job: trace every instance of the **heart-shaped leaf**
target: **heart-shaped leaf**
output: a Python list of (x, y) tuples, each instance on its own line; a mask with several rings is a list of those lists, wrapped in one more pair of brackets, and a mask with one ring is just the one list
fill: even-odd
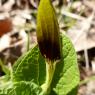
[[(77, 61), (76, 54), (73, 46), (71, 42), (67, 36), (63, 34), (61, 34), (61, 39), (60, 37), (62, 44), (62, 53), (61, 62), (57, 63), (57, 66), (56, 67), (54, 76), (51, 87), (52, 89), (51, 93), (55, 93), (58, 95), (66, 95), (70, 93), (73, 93), (69, 95), (77, 95), (74, 93), (78, 91), (73, 89), (77, 89), (77, 88), (79, 81), (79, 73)], [(27, 81), (34, 80), (34, 82), (41, 85), (42, 84), (45, 82), (45, 68), (46, 70), (44, 58), (42, 57), (38, 48), (38, 46), (36, 46), (27, 53), (16, 62), (14, 66), (14, 73), (13, 75), (15, 80), (18, 81), (23, 81), (21, 80)], [(49, 94), (51, 95), (53, 94)]]

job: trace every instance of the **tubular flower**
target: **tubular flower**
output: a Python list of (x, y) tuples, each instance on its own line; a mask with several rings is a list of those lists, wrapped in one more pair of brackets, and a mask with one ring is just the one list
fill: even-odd
[(54, 9), (50, 0), (41, 0), (40, 3), (39, 7), (38, 7), (37, 22), (37, 37), (39, 48), (41, 53), (45, 58), (50, 60), (52, 61), (59, 60), (60, 58), (60, 48), (59, 33), (59, 27), (58, 23)]

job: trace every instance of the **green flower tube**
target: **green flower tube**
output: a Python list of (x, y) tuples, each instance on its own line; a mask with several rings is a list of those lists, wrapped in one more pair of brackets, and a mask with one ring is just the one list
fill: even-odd
[(47, 59), (53, 61), (59, 60), (60, 58), (60, 48), (59, 33), (59, 27), (58, 23), (54, 9), (50, 0), (41, 0), (40, 3), (39, 7), (38, 7), (37, 22), (37, 37), (39, 48), (41, 52), (42, 55)]

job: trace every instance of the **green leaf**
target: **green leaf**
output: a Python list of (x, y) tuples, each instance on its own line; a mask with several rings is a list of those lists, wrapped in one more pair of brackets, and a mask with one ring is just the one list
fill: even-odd
[(15, 83), (13, 88), (8, 90), (8, 95), (39, 95), (40, 91), (41, 90), (39, 86), (32, 82), (26, 82), (23, 81)]
[[(66, 35), (62, 34), (61, 33), (61, 37), (60, 40), (61, 38), (62, 48), (62, 53), (61, 62), (57, 63), (57, 64), (54, 75), (53, 80), (51, 86), (51, 90), (52, 88), (50, 95), (76, 95), (77, 93), (77, 87), (79, 83), (79, 73), (77, 61), (76, 54), (73, 46), (70, 40)], [(38, 46), (36, 46), (28, 52), (23, 56), (15, 63), (13, 71), (14, 73), (13, 72), (14, 80), (17, 81), (28, 81), (33, 80), (36, 84), (41, 85), (45, 82), (46, 73), (45, 72), (46, 69), (45, 64), (44, 58), (42, 57), (39, 51)]]
[(78, 67), (76, 54), (73, 46), (71, 42), (68, 37), (67, 37), (63, 34), (61, 34), (62, 48), (62, 55), (61, 62), (57, 64), (54, 77), (52, 83), (52, 87), (53, 89), (52, 94), (53, 92), (53, 91), (58, 95), (77, 95), (77, 88), (79, 84), (79, 79), (80, 81), (79, 76), (79, 71)]
[(34, 82), (38, 84), (39, 69), (38, 56), (39, 56), (38, 53), (39, 51), (37, 46), (35, 47), (24, 55), (19, 58), (21, 59), (18, 59), (13, 68), (13, 77), (15, 81), (23, 81), (21, 80), (25, 81), (29, 81), (34, 80)]
[(18, 59), (15, 63), (13, 67), (13, 77), (15, 81), (23, 81), (21, 80), (26, 81), (31, 81), (32, 80), (36, 83), (40, 85), (44, 82), (45, 78), (45, 61), (41, 55), (39, 51), (38, 46), (35, 46), (35, 47), (31, 49), (25, 54)]
[[(18, 82), (12, 83), (12, 82), (8, 84), (6, 84), (5, 89), (4, 87), (1, 91), (0, 89), (0, 95), (39, 95), (39, 94), (41, 90), (41, 88), (37, 85), (31, 81), (29, 82), (23, 81)], [(11, 87), (9, 86), (12, 85)]]
[(10, 81), (0, 84), (0, 95), (4, 95), (2, 94), (7, 95), (7, 90), (13, 87), (13, 83)]
[(0, 60), (0, 65), (2, 69), (5, 74), (10, 75), (10, 70), (8, 66), (4, 65), (1, 59)]

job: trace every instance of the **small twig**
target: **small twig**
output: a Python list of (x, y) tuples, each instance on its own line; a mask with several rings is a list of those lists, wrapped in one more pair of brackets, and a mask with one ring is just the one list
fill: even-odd
[(27, 36), (27, 51), (29, 51), (30, 47), (30, 31), (28, 31)]
[[(89, 60), (88, 56), (87, 45), (86, 41), (84, 43), (84, 54), (85, 58), (86, 68), (87, 72), (88, 72), (90, 68), (89, 67)], [(88, 40), (87, 39), (87, 35), (85, 35), (85, 40)]]
[(94, 10), (93, 12), (90, 17), (89, 17), (86, 19), (82, 21), (81, 25), (82, 27), (80, 31), (79, 30), (80, 34), (79, 32), (78, 34), (74, 40), (74, 44), (76, 44), (76, 43), (83, 34), (87, 33), (91, 26), (94, 16)]
[(80, 82), (79, 86), (80, 85), (82, 85), (87, 83), (92, 80), (95, 80), (95, 76), (90, 76), (92, 77), (89, 77)]
[(13, 71), (11, 63), (8, 64), (8, 65), (10, 73), (11, 79), (12, 81), (13, 79)]
[[(80, 31), (79, 30), (80, 34), (79, 32), (78, 34), (74, 40), (74, 44), (76, 44), (79, 39), (83, 34), (85, 38), (85, 42), (87, 40), (87, 36), (92, 23), (94, 17), (94, 13), (95, 11), (93, 11), (91, 15), (89, 16), (91, 17), (89, 17), (85, 20), (82, 21), (81, 26), (82, 27)], [(84, 42), (84, 53), (86, 66), (86, 70), (89, 71), (89, 61), (87, 49), (87, 44), (88, 43)]]
[(20, 41), (19, 41), (13, 44), (6, 48), (10, 48), (18, 46), (24, 43), (26, 41), (22, 40)]
[(85, 18), (76, 14), (70, 12), (64, 11), (62, 9), (61, 14), (72, 18), (78, 20), (85, 20)]
[(33, 6), (33, 7), (37, 8), (38, 4), (37, 6), (38, 1), (36, 4), (35, 0), (30, 0), (30, 1)]

